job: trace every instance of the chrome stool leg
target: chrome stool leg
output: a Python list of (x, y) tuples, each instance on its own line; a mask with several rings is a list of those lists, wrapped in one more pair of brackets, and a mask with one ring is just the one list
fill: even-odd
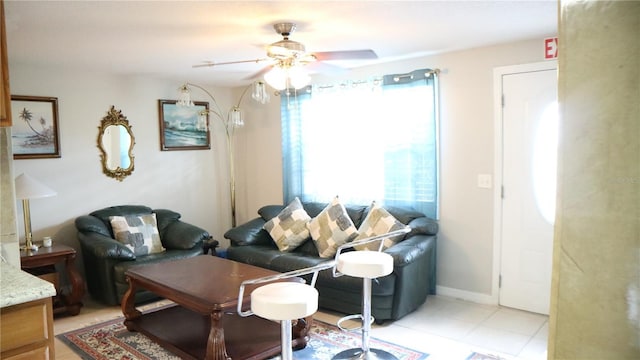
[(293, 360), (292, 339), (292, 327), (291, 329), (292, 324), (291, 320), (282, 320), (281, 323), (281, 360)]
[(361, 315), (362, 325), (362, 343), (361, 348), (354, 348), (343, 351), (337, 354), (332, 358), (333, 360), (360, 359), (364, 360), (366, 359), (399, 360), (394, 355), (386, 351), (379, 349), (371, 349), (369, 344), (370, 342), (370, 330), (372, 321), (371, 312), (371, 292), (372, 280), (369, 278), (364, 278), (363, 282), (362, 317)]

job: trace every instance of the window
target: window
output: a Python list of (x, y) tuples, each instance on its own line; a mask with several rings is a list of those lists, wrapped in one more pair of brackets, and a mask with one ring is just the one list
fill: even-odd
[(326, 87), (314, 87), (290, 97), (283, 95), (281, 106), (282, 111), (284, 196), (285, 204), (297, 196), (303, 201), (329, 202), (337, 194), (343, 203), (356, 204), (369, 204), (374, 200), (387, 206), (410, 206), (432, 217), (437, 218), (438, 208), (438, 176), (437, 71), (417, 70), (408, 74), (384, 76), (376, 85), (357, 83)]

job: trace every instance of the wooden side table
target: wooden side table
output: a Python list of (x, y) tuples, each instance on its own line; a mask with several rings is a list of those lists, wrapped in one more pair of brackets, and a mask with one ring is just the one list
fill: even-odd
[(43, 274), (50, 273), (55, 270), (55, 265), (59, 263), (63, 263), (69, 280), (71, 285), (71, 289), (69, 293), (63, 293), (59, 285), (55, 282), (57, 294), (54, 298), (54, 314), (66, 312), (72, 315), (78, 315), (83, 304), (81, 300), (84, 295), (85, 289), (83, 280), (75, 267), (76, 250), (71, 247), (64, 245), (56, 244), (50, 247), (40, 247), (37, 251), (25, 250), (20, 250), (21, 264), (22, 270), (47, 279)]

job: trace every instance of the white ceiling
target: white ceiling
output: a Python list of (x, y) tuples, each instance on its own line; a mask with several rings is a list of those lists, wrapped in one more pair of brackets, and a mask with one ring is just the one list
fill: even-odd
[[(361, 49), (372, 49), (380, 56), (376, 63), (520, 40), (555, 36), (557, 32), (557, 4), (555, 0), (531, 1), (206, 1), (27, 1), (4, 0), (9, 58), (10, 62), (56, 65), (126, 74), (142, 74), (178, 80), (196, 80), (223, 86), (235, 86), (249, 82), (242, 79), (258, 71), (263, 65), (254, 63), (192, 69), (192, 65), (208, 61), (221, 62), (265, 58), (264, 46), (282, 39), (272, 28), (272, 24), (285, 21), (297, 23), (297, 31), (289, 37), (306, 45), (308, 52)], [(331, 63), (345, 67), (369, 65), (370, 61)]]

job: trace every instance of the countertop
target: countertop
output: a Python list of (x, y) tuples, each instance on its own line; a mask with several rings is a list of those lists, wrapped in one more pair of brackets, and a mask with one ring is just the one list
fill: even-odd
[(8, 263), (0, 261), (0, 308), (6, 307), (27, 302), (54, 296), (57, 294), (53, 284), (30, 274)]

